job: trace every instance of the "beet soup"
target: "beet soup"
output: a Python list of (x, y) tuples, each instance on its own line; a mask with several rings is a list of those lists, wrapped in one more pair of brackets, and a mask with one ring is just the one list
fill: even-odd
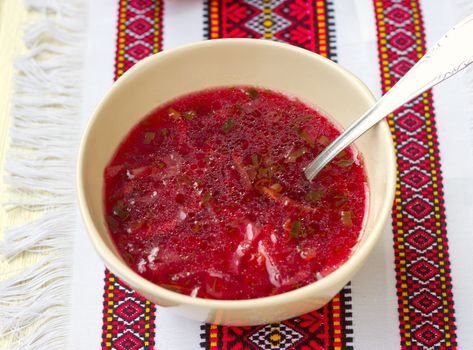
[(322, 114), (298, 100), (269, 90), (250, 87), (229, 87), (202, 91), (181, 97), (156, 109), (133, 128), (120, 145), (105, 171), (105, 210), (109, 231), (121, 255), (130, 267), (145, 278), (161, 286), (183, 294), (212, 299), (250, 299), (283, 293), (311, 283), (330, 273), (348, 259), (362, 232), (368, 199), (366, 179), (361, 158), (354, 147), (346, 149), (311, 182), (304, 177), (303, 170), (340, 131)]

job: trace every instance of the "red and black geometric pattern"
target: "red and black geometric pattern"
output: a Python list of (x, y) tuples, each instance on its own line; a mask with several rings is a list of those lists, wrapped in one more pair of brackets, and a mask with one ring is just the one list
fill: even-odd
[[(397, 287), (401, 341), (401, 348), (406, 349), (456, 349), (456, 333), (447, 238), (443, 188), (434, 111), (431, 92), (426, 92), (399, 110), (388, 118), (397, 154), (397, 165), (398, 169), (396, 197), (392, 213)], [(419, 0), (374, 0), (378, 38), (379, 60), (383, 93), (387, 92), (425, 53), (425, 38)]]
[(284, 42), (304, 48), (335, 60), (334, 19), (331, 1), (323, 0), (229, 0), (224, 1), (216, 0), (206, 0), (206, 14), (205, 31), (208, 39), (223, 38), (259, 38)]
[(210, 350), (219, 350), (223, 349), (232, 350), (295, 350), (352, 349), (352, 332), (351, 313), (345, 309), (341, 310), (340, 305), (352, 303), (348, 290), (344, 289), (327, 305), (323, 308), (292, 319), (273, 324), (249, 327), (222, 327), (214, 325), (202, 325), (202, 348)]
[(161, 51), (162, 47), (163, 7), (163, 0), (120, 0), (118, 15), (116, 51), (115, 60), (115, 80), (136, 63), (142, 59), (150, 55)]
[[(110, 271), (106, 270), (104, 291), (103, 314), (102, 349), (135, 350), (154, 349), (155, 319), (156, 307), (117, 278)], [(119, 4), (118, 15), (115, 69), (115, 80), (119, 78), (122, 74), (140, 60), (162, 50), (163, 0), (120, 0)]]
[(113, 275), (110, 271), (106, 270), (105, 277), (105, 289), (103, 303), (102, 349), (133, 350), (152, 349), (154, 345), (154, 334), (155, 306), (140, 295), (132, 290), (123, 282)]
[[(335, 32), (332, 2), (328, 0), (229, 0), (225, 1), (208, 0), (206, 7), (206, 16), (205, 29), (208, 39), (227, 38), (241, 38), (246, 37), (280, 41), (304, 48), (334, 60), (336, 59), (335, 48)], [(202, 325), (202, 347), (209, 350), (232, 349), (251, 349), (255, 350), (272, 349), (352, 349), (352, 324), (350, 287), (346, 286), (330, 303), (321, 309), (281, 323), (254, 327), (230, 327), (211, 325)]]

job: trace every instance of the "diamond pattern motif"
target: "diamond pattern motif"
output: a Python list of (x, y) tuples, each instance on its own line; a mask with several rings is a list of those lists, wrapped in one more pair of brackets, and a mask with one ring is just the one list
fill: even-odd
[(290, 21), (278, 15), (272, 10), (271, 15), (262, 13), (258, 14), (258, 15), (246, 23), (246, 26), (260, 35), (263, 36), (270, 31), (278, 32), (287, 28), (291, 23)]
[(429, 347), (431, 347), (440, 341), (443, 335), (440, 331), (429, 324), (424, 324), (424, 325), (418, 328), (414, 333), (415, 336), (418, 341), (423, 345)]
[(417, 160), (425, 155), (428, 151), (427, 149), (416, 141), (409, 141), (408, 143), (399, 150), (402, 155), (411, 159), (412, 160)]
[(426, 201), (424, 199), (418, 198), (414, 198), (414, 199), (408, 202), (405, 208), (407, 213), (408, 213), (415, 218), (415, 219), (420, 220), (426, 217), (431, 214), (433, 209), (431, 205)]
[[(212, 7), (214, 17), (219, 13), (221, 21), (219, 25), (209, 26), (208, 39), (221, 38), (241, 38), (245, 37), (265, 39), (286, 42), (318, 53), (327, 57), (335, 58), (333, 35), (328, 33), (328, 24), (334, 25), (333, 17), (326, 15), (332, 2), (328, 0), (317, 0), (313, 1), (303, 0), (228, 0), (219, 6), (217, 2), (208, 0)], [(313, 35), (315, 31), (319, 35)]]
[(144, 11), (153, 7), (153, 0), (131, 0), (129, 4), (131, 10), (132, 9), (136, 10), (139, 12)]
[(430, 279), (435, 276), (438, 272), (438, 268), (431, 263), (427, 261), (424, 259), (420, 259), (420, 260), (412, 264), (411, 265), (409, 269), (410, 274), (424, 282), (428, 281)]
[(401, 113), (399, 114), (398, 125), (402, 128), (408, 132), (414, 132), (419, 131), (419, 130), (423, 125), (424, 124), (422, 119), (418, 114), (418, 113), (408, 110)]
[(295, 329), (283, 323), (284, 324), (268, 325), (262, 328), (261, 328), (250, 336), (249, 339), (258, 349), (263, 349), (268, 350), (275, 349), (286, 350), (294, 346), (303, 338), (303, 334), (300, 333)]
[[(209, 39), (244, 37), (282, 41), (320, 54), (335, 60), (334, 34), (335, 32), (331, 0), (230, 0), (226, 1), (208, 0), (206, 11), (206, 31)], [(351, 350), (351, 314), (348, 300), (349, 287), (347, 287), (328, 304), (321, 309), (277, 324), (254, 327), (227, 327), (202, 325), (202, 347), (207, 350), (227, 349), (234, 350), (286, 349), (297, 350), (333, 349), (337, 348)]]
[[(201, 336), (204, 340), (201, 344), (203, 349), (210, 350), (230, 349), (235, 350), (273, 350), (277, 349), (304, 350), (340, 349), (353, 350), (351, 343), (351, 338), (345, 338), (352, 334), (351, 327), (345, 327), (352, 322), (341, 306), (346, 304), (350, 298), (349, 289), (345, 287), (329, 304), (320, 309), (295, 318), (283, 321), (279, 323), (252, 327), (217, 327), (206, 325), (201, 326), (203, 332)], [(341, 332), (344, 337), (340, 339), (336, 336)], [(343, 311), (340, 315), (337, 310)]]
[(115, 311), (118, 317), (122, 318), (124, 321), (129, 322), (135, 319), (144, 312), (143, 307), (137, 303), (137, 302), (132, 299), (128, 299), (121, 302), (118, 305), (118, 306)]
[[(128, 287), (110, 272), (106, 269), (103, 302), (102, 350), (138, 350), (153, 349), (155, 332), (155, 306), (143, 297)], [(123, 73), (141, 59), (160, 50), (162, 46), (162, 0), (119, 0), (115, 65), (115, 80), (119, 78)]]
[(414, 233), (408, 236), (407, 241), (410, 245), (422, 251), (430, 247), (434, 244), (435, 240), (430, 234), (421, 229), (417, 229)]
[(124, 73), (128, 69), (142, 59), (150, 55), (159, 51), (162, 44), (162, 0), (153, 1), (151, 0), (133, 0), (129, 1), (121, 0), (119, 9), (120, 15), (119, 20), (123, 23), (119, 23), (117, 39), (117, 49), (115, 71), (115, 77), (116, 79)]
[(388, 37), (390, 44), (397, 52), (401, 53), (406, 50), (413, 47), (415, 41), (411, 34), (403, 30), (399, 30), (390, 34)]
[(398, 6), (394, 5), (386, 12), (386, 18), (392, 21), (393, 24), (402, 25), (407, 25), (405, 24), (411, 21), (412, 21), (412, 12), (402, 6)]
[(439, 300), (433, 295), (428, 291), (424, 290), (418, 294), (413, 298), (412, 305), (418, 309), (422, 312), (426, 314), (429, 314), (440, 306), (440, 300)]
[[(393, 209), (396, 267), (397, 272), (400, 312), (401, 345), (406, 348), (406, 339), (410, 341), (409, 348), (456, 348), (456, 338), (448, 256), (448, 244), (446, 236), (441, 173), (439, 165), (437, 140), (431, 94), (427, 93), (410, 103), (389, 121), (397, 144), (399, 177), (397, 197), (402, 201)], [(383, 77), (382, 84), (384, 93), (394, 84), (425, 49), (422, 18), (418, 0), (382, 0), (375, 2), (380, 47), (386, 48), (386, 55), (380, 58), (384, 66), (388, 67), (388, 74)], [(120, 0), (120, 14), (117, 40), (116, 79), (143, 55), (143, 47), (150, 48), (152, 53), (160, 49), (162, 28), (161, 0)], [(124, 300), (131, 294), (134, 299), (145, 301), (144, 315), (154, 318), (154, 307), (117, 281), (114, 276), (107, 272), (104, 299), (104, 326), (103, 349), (145, 349), (145, 342), (154, 343), (152, 338), (146, 338), (143, 325), (154, 325), (153, 321), (143, 321), (138, 317), (132, 336), (123, 331), (124, 318), (114, 314), (120, 300)], [(278, 32), (270, 31), (274, 39), (286, 41), (324, 54), (322, 42), (323, 27), (317, 28), (318, 35), (308, 35), (311, 22), (301, 9), (311, 9), (309, 2), (298, 0), (285, 0), (278, 8), (274, 7), (270, 10), (290, 21), (291, 25), (284, 27)], [(265, 1), (242, 1), (230, 0), (225, 2), (227, 18), (219, 23), (229, 23), (226, 28), (219, 28), (223, 36), (260, 37), (265, 36), (247, 27), (245, 23), (265, 9)], [(311, 339), (316, 345), (304, 344), (304, 349), (329, 348), (321, 331), (329, 318), (327, 313), (318, 317), (299, 318), (288, 322), (288, 328), (295, 329), (302, 335), (305, 328), (314, 327), (317, 338)], [(421, 215), (423, 205), (413, 204), (411, 209), (418, 217), (407, 212), (407, 205), (414, 197), (413, 189), (430, 206), (432, 215)], [(401, 122), (401, 113), (406, 110), (412, 115)], [(145, 23), (139, 21), (140, 18), (151, 19), (149, 23), (153, 29), (148, 29)], [(123, 307), (123, 315), (133, 314), (133, 308)], [(400, 278), (407, 275), (409, 277), (403, 285)], [(322, 10), (326, 3), (316, 0)], [(137, 347), (133, 336), (141, 341)], [(112, 326), (113, 332), (107, 332), (108, 325)], [(408, 172), (416, 167), (418, 173)], [(119, 29), (126, 22), (127, 29)], [(154, 328), (147, 331), (154, 336)], [(418, 255), (422, 252), (429, 251), (427, 255)], [(397, 242), (406, 242), (405, 247)], [(127, 28), (136, 22), (134, 28)], [(273, 332), (273, 341), (277, 338)], [(408, 311), (403, 311), (406, 304)], [(325, 321), (319, 323), (319, 318)]]
[(126, 51), (127, 53), (125, 57), (130, 61), (134, 63), (135, 63), (144, 58), (148, 56), (152, 53), (152, 47), (149, 46), (151, 45), (146, 45), (141, 43), (138, 43), (128, 46)]
[[(448, 244), (445, 221), (445, 210), (443, 202), (442, 179), (435, 122), (435, 114), (431, 92), (426, 92), (407, 104), (388, 119), (396, 146), (398, 175), (397, 183), (396, 198), (392, 213), (400, 332), (402, 349), (456, 349), (455, 321), (448, 254)], [(382, 89), (385, 94), (420, 58), (425, 52), (425, 41), (420, 0), (378, 0), (373, 2), (375, 8), (380, 66), (382, 75)]]
[(119, 350), (137, 350), (141, 348), (142, 348), (142, 341), (130, 332), (127, 332), (122, 335), (118, 337), (114, 344), (116, 349)]
[(104, 299), (103, 319), (102, 350), (110, 349), (137, 350), (149, 349), (154, 343), (154, 322), (155, 306), (136, 292), (132, 290), (110, 272), (106, 269), (105, 276), (105, 288)]
[(419, 170), (415, 168), (412, 169), (405, 173), (403, 177), (405, 182), (412, 187), (417, 189), (421, 188), (429, 182), (430, 178), (426, 174)]
[(136, 35), (136, 38), (143, 38), (144, 36), (149, 34), (152, 29), (152, 23), (144, 17), (137, 17), (136, 19), (132, 20), (132, 22), (128, 24), (127, 25), (128, 30)]
[(403, 57), (392, 63), (392, 72), (395, 73), (397, 78), (401, 77), (411, 69), (415, 63), (415, 62), (407, 58)]

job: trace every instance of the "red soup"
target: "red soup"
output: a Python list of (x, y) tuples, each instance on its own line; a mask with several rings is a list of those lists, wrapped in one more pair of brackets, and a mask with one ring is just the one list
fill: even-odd
[(296, 99), (272, 91), (251, 87), (230, 87), (197, 92), (177, 99), (155, 110), (134, 127), (121, 144), (105, 171), (105, 209), (109, 230), (120, 253), (130, 267), (145, 278), (163, 287), (192, 296), (217, 299), (249, 299), (283, 293), (308, 284), (324, 277), (348, 259), (359, 238), (366, 212), (367, 196), (366, 178), (360, 157), (354, 148), (345, 150), (311, 182), (305, 179), (302, 169), (340, 132), (324, 115)]

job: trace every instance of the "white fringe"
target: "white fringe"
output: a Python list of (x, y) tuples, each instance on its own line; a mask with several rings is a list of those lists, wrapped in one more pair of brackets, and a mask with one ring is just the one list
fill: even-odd
[(72, 237), (76, 228), (77, 210), (75, 204), (74, 174), (77, 149), (81, 127), (80, 111), (81, 95), (82, 32), (85, 28), (83, 0), (25, 0), (29, 9), (40, 13), (41, 19), (26, 31), (24, 40), (29, 52), (17, 60), (10, 135), (11, 147), (8, 151), (5, 167), (7, 172), (8, 198), (3, 204), (7, 210), (19, 209), (39, 212), (40, 218), (23, 225), (6, 229), (0, 251), (6, 259), (12, 260), (25, 253), (40, 253), (46, 256), (42, 260), (8, 279), (0, 282), (0, 338), (7, 336), (15, 342), (11, 349), (66, 349), (70, 321), (69, 308), (72, 261)]

